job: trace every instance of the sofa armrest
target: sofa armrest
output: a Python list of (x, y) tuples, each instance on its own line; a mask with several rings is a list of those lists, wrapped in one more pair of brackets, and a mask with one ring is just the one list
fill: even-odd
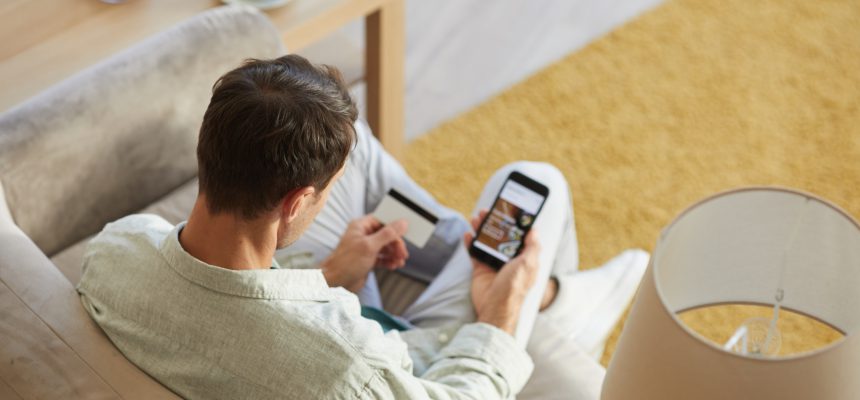
[(0, 186), (0, 316), (0, 381), (24, 398), (85, 398), (168, 399), (177, 397), (130, 362), (118, 351), (82, 307), (76, 290), (42, 252), (14, 223), (5, 206), (2, 186)]
[[(67, 345), (34, 313), (22, 301), (4, 282), (0, 282), (0, 340), (3, 344), (0, 348), (0, 382), (8, 386), (8, 391), (15, 394), (15, 398), (48, 398), (65, 399), (78, 397), (95, 398), (115, 398), (119, 395), (109, 386)], [(0, 389), (0, 398), (7, 398)]]

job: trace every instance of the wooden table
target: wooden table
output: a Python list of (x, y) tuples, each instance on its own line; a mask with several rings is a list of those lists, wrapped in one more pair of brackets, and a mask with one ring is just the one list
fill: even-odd
[[(114, 6), (95, 0), (3, 0), (0, 4), (0, 63), (0, 113), (69, 76), (141, 40), (209, 8), (223, 5), (219, 0), (131, 0)], [(294, 0), (286, 6), (265, 12), (282, 33), (285, 44), (291, 52), (300, 51), (357, 18), (365, 17), (366, 55), (365, 68), (367, 119), (375, 134), (392, 154), (398, 155), (402, 149), (404, 126), (404, 0)]]

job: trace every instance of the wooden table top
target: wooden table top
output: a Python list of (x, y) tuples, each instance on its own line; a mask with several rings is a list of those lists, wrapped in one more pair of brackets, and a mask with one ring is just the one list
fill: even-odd
[[(205, 10), (223, 4), (218, 0), (130, 0), (114, 6), (97, 0), (5, 0), (0, 8), (0, 52), (0, 113), (73, 74), (141, 40)], [(388, 0), (293, 0), (288, 5), (265, 12), (283, 34), (285, 45), (292, 51), (299, 50), (319, 40), (350, 21), (370, 14)]]

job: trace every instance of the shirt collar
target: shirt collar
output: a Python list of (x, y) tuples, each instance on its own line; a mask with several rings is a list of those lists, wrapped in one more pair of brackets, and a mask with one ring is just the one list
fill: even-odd
[(160, 247), (160, 251), (172, 269), (188, 281), (214, 291), (236, 296), (261, 299), (284, 300), (327, 301), (332, 299), (331, 292), (320, 269), (284, 269), (232, 270), (211, 265), (197, 259), (184, 250), (179, 241), (179, 232), (185, 227), (185, 222), (181, 222), (169, 234)]

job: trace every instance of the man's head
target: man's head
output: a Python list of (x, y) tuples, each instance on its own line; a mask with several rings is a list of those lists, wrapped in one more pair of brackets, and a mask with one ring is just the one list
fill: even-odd
[(297, 55), (290, 55), (272, 60), (248, 60), (240, 67), (224, 75), (215, 83), (211, 100), (202, 122), (197, 150), (200, 185), (200, 192), (210, 214), (229, 214), (246, 221), (280, 218), (283, 232), (279, 231), (278, 246), (283, 247), (300, 235), (323, 206), (330, 184), (340, 172), (356, 139), (353, 125), (357, 117), (357, 111), (338, 70), (332, 67), (316, 65)]

